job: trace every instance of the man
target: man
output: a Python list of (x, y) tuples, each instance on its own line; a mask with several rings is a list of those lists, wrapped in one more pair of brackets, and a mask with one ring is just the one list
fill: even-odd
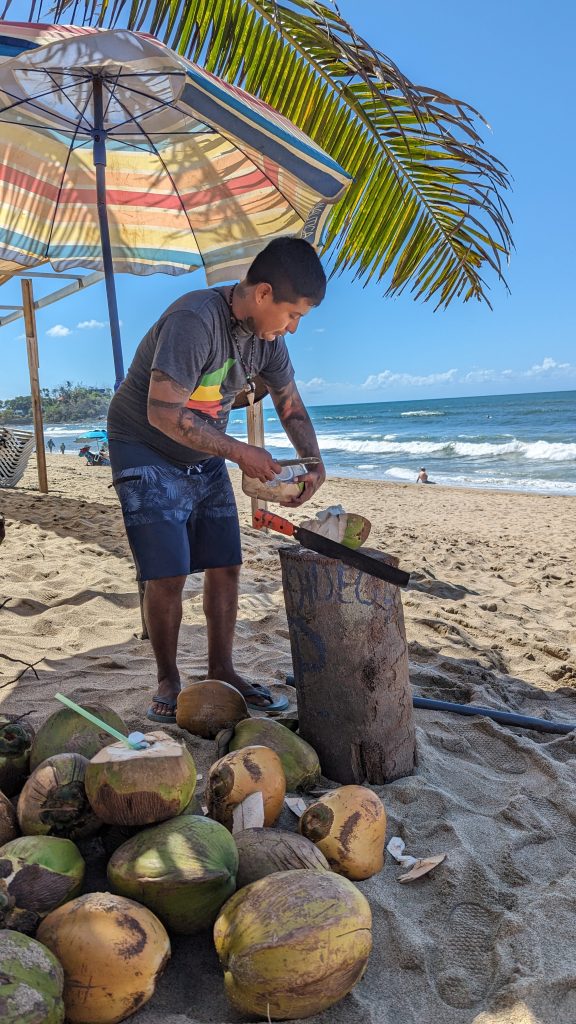
[[(320, 456), (316, 435), (294, 381), (294, 374), (283, 335), (294, 334), (302, 317), (324, 300), (326, 277), (314, 248), (303, 240), (287, 237), (274, 240), (255, 259), (243, 280), (234, 286), (192, 291), (172, 304), (141, 341), (127, 376), (111, 402), (108, 421), (109, 455), (139, 581), (145, 581), (144, 616), (157, 664), (158, 690), (146, 715), (153, 721), (174, 722), (180, 679), (176, 662), (184, 583), (188, 573), (204, 571), (204, 610), (207, 622), (208, 656), (207, 677), (226, 681), (241, 691), (250, 707), (276, 711), (288, 705), (285, 697), (275, 703), (268, 688), (245, 680), (234, 670), (232, 652), (237, 609), (241, 550), (237, 510), (224, 459), (235, 462), (247, 475), (266, 482), (282, 469), (266, 450), (239, 441), (225, 433), (231, 404), (241, 390), (252, 398), (256, 374), (267, 386), (283, 426), (300, 457)], [(326, 478), (322, 461), (303, 478), (303, 494), (291, 503), (294, 508), (309, 499)]]

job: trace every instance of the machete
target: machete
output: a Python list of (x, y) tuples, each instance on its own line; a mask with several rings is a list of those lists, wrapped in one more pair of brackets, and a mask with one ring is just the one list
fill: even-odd
[(337, 559), (346, 564), (365, 573), (400, 587), (406, 587), (410, 578), (409, 573), (358, 550), (354, 550), (305, 528), (295, 525), (285, 518), (258, 508), (253, 516), (253, 526), (257, 529), (267, 528), (287, 536), (292, 536), (304, 547), (330, 558)]

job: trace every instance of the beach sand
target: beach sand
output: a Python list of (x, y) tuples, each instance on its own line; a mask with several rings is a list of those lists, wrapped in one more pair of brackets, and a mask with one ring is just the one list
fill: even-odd
[[(576, 870), (576, 734), (562, 736), (499, 726), (487, 719), (416, 710), (418, 767), (414, 775), (378, 789), (388, 814), (388, 837), (402, 835), (411, 854), (422, 856), (446, 852), (448, 858), (434, 873), (412, 885), (398, 885), (399, 867), (388, 854), (382, 873), (358, 885), (372, 904), (375, 944), (365, 977), (342, 1003), (311, 1019), (316, 1024), (576, 1024), (576, 917), (574, 905)], [(576, 595), (574, 557), (576, 501), (572, 498), (331, 479), (295, 520), (336, 502), (373, 520), (369, 545), (396, 554), (414, 580), (403, 596), (412, 680), (415, 694), (504, 708), (533, 716), (576, 722)], [(0, 710), (28, 712), (36, 725), (59, 706), (53, 695), (58, 689), (78, 702), (104, 702), (114, 707), (132, 728), (145, 729), (144, 711), (154, 690), (154, 662), (149, 644), (138, 639), (140, 624), (134, 571), (108, 469), (90, 468), (82, 460), (55, 455), (47, 457), (51, 494), (39, 494), (33, 461), (17, 489), (0, 492), (0, 509), (7, 517), (7, 536), (0, 550)], [(245, 558), (237, 635), (237, 668), (255, 681), (278, 684), (277, 693), (295, 694), (282, 684), (291, 662), (277, 548), (286, 541), (251, 531), (249, 500), (238, 492)], [(230, 1024), (243, 1020), (225, 1001), (221, 973), (209, 936), (173, 940), (173, 957), (153, 1000), (133, 1017), (134, 1024)], [(188, 579), (179, 659), (184, 680), (203, 677), (206, 651), (200, 577)], [(210, 741), (188, 740), (203, 778), (214, 755)]]

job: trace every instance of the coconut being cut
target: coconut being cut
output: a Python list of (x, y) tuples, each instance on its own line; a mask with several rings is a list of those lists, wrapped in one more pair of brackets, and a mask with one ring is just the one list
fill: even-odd
[(355, 513), (347, 513), (341, 505), (337, 505), (318, 512), (314, 519), (303, 521), (300, 526), (354, 550), (360, 547), (366, 541), (371, 529), (371, 522), (363, 516)]
[(138, 750), (122, 742), (113, 743), (99, 751), (91, 760), (86, 768), (85, 785), (88, 798), (96, 815), (107, 824), (125, 826), (142, 826), (158, 822), (177, 816), (187, 807), (194, 793), (196, 782), (196, 769), (193, 759), (183, 744), (162, 731), (147, 733), (142, 739), (147, 745)]

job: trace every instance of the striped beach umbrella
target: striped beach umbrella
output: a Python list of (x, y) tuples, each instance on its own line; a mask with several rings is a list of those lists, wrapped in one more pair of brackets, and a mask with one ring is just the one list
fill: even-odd
[(265, 242), (280, 235), (299, 235), (318, 245), (329, 206), (340, 198), (349, 182), (347, 174), (307, 136), (270, 107), (240, 89), (223, 82), (146, 34), (68, 26), (0, 22), (0, 279), (46, 262), (60, 272), (77, 266), (105, 272), (117, 383), (124, 377), (113, 272), (178, 274), (204, 267), (208, 285), (240, 277)]

